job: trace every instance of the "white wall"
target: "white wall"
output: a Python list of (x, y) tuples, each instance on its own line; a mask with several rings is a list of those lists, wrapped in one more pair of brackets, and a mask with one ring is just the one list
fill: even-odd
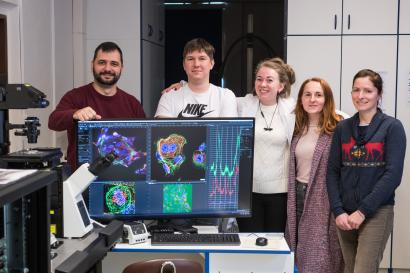
[[(52, 66), (53, 60), (51, 53), (52, 51), (52, 26), (53, 10), (52, 12), (53, 1), (49, 0), (40, 0), (32, 1), (28, 0), (12, 1), (6, 1), (0, 0), (0, 10), (7, 16), (8, 50), (8, 67), (9, 83), (29, 83), (46, 94), (48, 98), (52, 98), (53, 82), (53, 75), (54, 71)], [(51, 107), (45, 109), (25, 110), (11, 110), (9, 116), (10, 123), (24, 123), (24, 118), (28, 116), (35, 116), (39, 117), (41, 125), (41, 133), (38, 139), (38, 146), (49, 146), (52, 141), (52, 137), (47, 131), (47, 122)], [(20, 150), (26, 141), (26, 137), (15, 137), (12, 132), (10, 135), (11, 145), (11, 151)], [(47, 14), (52, 16), (43, 16)]]
[[(74, 71), (76, 70), (74, 64), (74, 45), (73, 22), (73, 7), (74, 3), (70, 0), (54, 0), (54, 7), (53, 48), (53, 61), (54, 79), (53, 91), (50, 97), (50, 105), (48, 108), (51, 112), (64, 94), (75, 86), (74, 83)], [(52, 146), (61, 148), (64, 153), (67, 147), (67, 137), (66, 132), (56, 132), (47, 129), (48, 118), (43, 121), (44, 127), (42, 127), (52, 135)]]
[(107, 0), (86, 0), (85, 33), (86, 64), (85, 62), (86, 81), (90, 83), (93, 79), (91, 71), (91, 61), (94, 53), (94, 49), (102, 42), (107, 41), (111, 41), (115, 42), (119, 45), (123, 52), (124, 66), (123, 72), (118, 84), (120, 88), (140, 99), (140, 68), (141, 64), (140, 57), (140, 1), (132, 0), (121, 0), (120, 6), (117, 1)]

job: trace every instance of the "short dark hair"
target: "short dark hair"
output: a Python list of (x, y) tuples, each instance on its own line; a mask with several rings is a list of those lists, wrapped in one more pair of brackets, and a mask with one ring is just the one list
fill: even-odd
[(214, 48), (209, 42), (202, 38), (196, 38), (187, 42), (184, 47), (183, 54), (183, 60), (185, 60), (186, 55), (195, 51), (204, 51), (211, 60), (215, 59), (214, 58), (215, 49)]
[(104, 42), (97, 46), (94, 53), (93, 61), (95, 61), (96, 58), (99, 50), (100, 50), (103, 52), (110, 52), (115, 51), (117, 50), (120, 54), (121, 65), (122, 63), (123, 65), (123, 56), (121, 48), (115, 43), (114, 42), (106, 41), (108, 42)]

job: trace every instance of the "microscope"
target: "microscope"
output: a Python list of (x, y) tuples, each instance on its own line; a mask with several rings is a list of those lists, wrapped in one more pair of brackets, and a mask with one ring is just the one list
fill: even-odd
[(8, 84), (3, 87), (0, 85), (0, 157), (1, 167), (6, 168), (15, 168), (20, 169), (33, 168), (42, 169), (46, 167), (54, 167), (59, 163), (63, 152), (58, 148), (36, 148), (9, 153), (10, 142), (9, 137), (9, 131), (16, 129), (14, 135), (27, 137), (28, 143), (33, 144), (37, 143), (38, 136), (41, 134), (38, 128), (41, 124), (37, 117), (26, 117), (24, 124), (12, 124), (8, 122), (9, 118), (8, 110), (13, 109), (46, 108), (49, 104), (45, 94), (32, 86), (28, 84)]
[(116, 157), (114, 153), (110, 153), (104, 157), (100, 157), (95, 160), (91, 164), (87, 163), (82, 164), (68, 179), (63, 182), (63, 191), (64, 231), (64, 237), (69, 238), (80, 238), (92, 230), (93, 225), (83, 198), (82, 194), (93, 181), (97, 178), (100, 173), (110, 166)]
[[(9, 131), (14, 130), (14, 135), (27, 137), (28, 143), (36, 144), (40, 132), (39, 128), (40, 124), (38, 117), (27, 117), (23, 124), (13, 124), (9, 123), (9, 110), (14, 109), (45, 108), (49, 103), (44, 93), (29, 84), (6, 84), (0, 86), (0, 168), (15, 169), (52, 169), (57, 172), (60, 181), (64, 181), (68, 168), (60, 163), (60, 159), (62, 155), (60, 148), (36, 148), (9, 153), (10, 144)], [(62, 234), (62, 206), (62, 183), (55, 183), (51, 185), (51, 224), (53, 232), (61, 236)], [(3, 214), (0, 210), (0, 234), (2, 229), (2, 218)]]

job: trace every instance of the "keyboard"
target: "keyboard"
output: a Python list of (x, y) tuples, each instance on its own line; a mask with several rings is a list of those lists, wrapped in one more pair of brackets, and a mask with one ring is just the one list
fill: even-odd
[(175, 229), (170, 225), (152, 225), (148, 227), (148, 232), (152, 233), (150, 234), (159, 233), (174, 233), (175, 231)]
[(154, 233), (151, 238), (151, 245), (226, 245), (240, 245), (240, 239), (238, 234), (234, 233), (226, 233), (218, 234), (220, 233), (206, 234), (193, 234), (185, 233), (181, 234), (159, 233)]

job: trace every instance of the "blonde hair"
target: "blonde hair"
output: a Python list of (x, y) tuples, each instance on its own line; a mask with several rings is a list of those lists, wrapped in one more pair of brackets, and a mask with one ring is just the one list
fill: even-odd
[[(291, 85), (295, 82), (295, 73), (291, 66), (287, 64), (281, 59), (277, 57), (276, 58), (266, 59), (259, 62), (255, 70), (255, 76), (263, 66), (264, 67), (270, 68), (277, 72), (277, 73), (279, 77), (279, 81), (283, 84), (284, 84), (284, 89), (277, 96), (286, 98), (290, 96), (291, 89)], [(255, 89), (252, 94), (256, 95)]]

